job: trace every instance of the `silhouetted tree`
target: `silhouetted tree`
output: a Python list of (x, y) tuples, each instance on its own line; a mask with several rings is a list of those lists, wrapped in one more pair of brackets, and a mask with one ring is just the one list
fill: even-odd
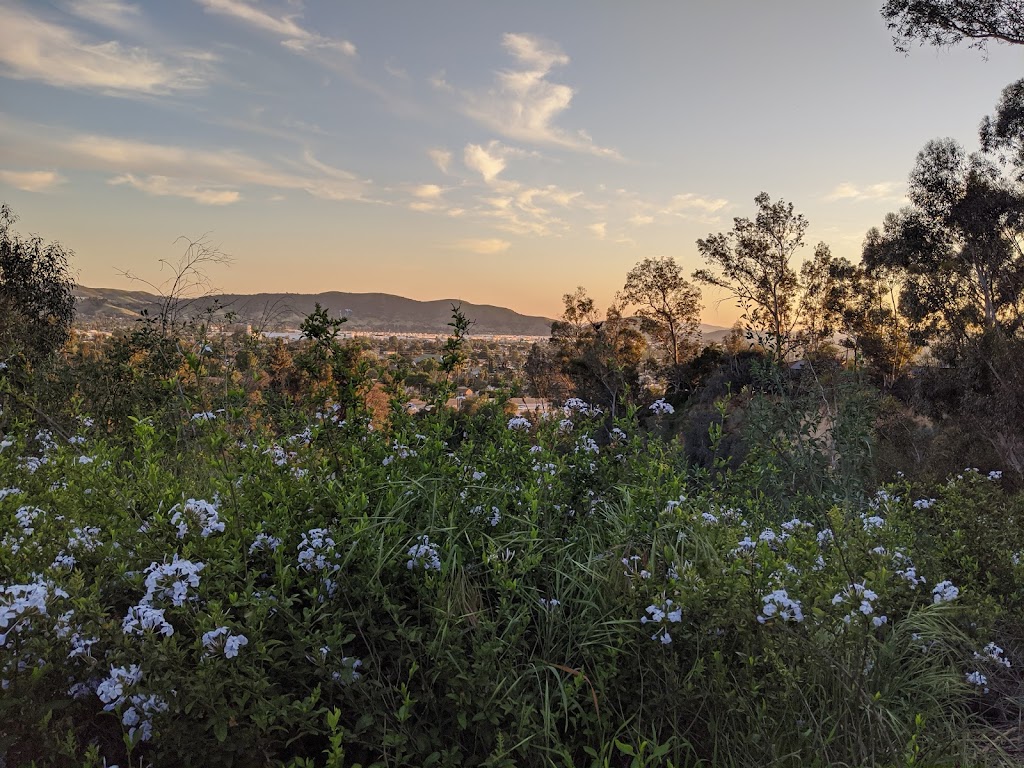
[(617, 297), (623, 308), (633, 307), (634, 313), (642, 319), (641, 329), (655, 338), (664, 349), (666, 366), (675, 366), (696, 350), (700, 334), (700, 290), (686, 281), (678, 264), (670, 257), (644, 259), (628, 272), (624, 287)]
[(694, 272), (693, 277), (698, 281), (725, 289), (736, 299), (743, 312), (749, 328), (761, 345), (770, 351), (777, 362), (781, 362), (795, 345), (794, 332), (797, 321), (798, 274), (791, 264), (792, 257), (803, 244), (808, 222), (803, 215), (794, 213), (793, 204), (780, 200), (773, 204), (768, 194), (763, 192), (754, 199), (759, 211), (754, 219), (736, 217), (731, 232), (710, 235), (697, 241), (698, 249), (708, 264), (718, 270), (703, 269)]
[(1024, 323), (1024, 253), (1020, 247), (1024, 231), (1024, 196), (1019, 186), (1005, 177), (993, 161), (979, 152), (969, 155), (952, 139), (930, 141), (919, 154), (910, 178), (908, 193), (911, 205), (886, 217), (882, 228), (869, 231), (864, 248), (864, 264), (870, 269), (889, 268), (901, 275), (900, 310), (908, 316), (920, 341), (941, 343), (947, 357), (954, 357), (964, 341), (985, 331), (1014, 335)]
[(893, 42), (897, 49), (906, 52), (913, 42), (944, 47), (969, 41), (970, 47), (984, 48), (988, 41), (1024, 45), (1024, 0), (887, 0), (881, 9), (881, 13), (893, 35)]
[(36, 235), (24, 238), (14, 232), (13, 227), (17, 219), (9, 207), (0, 204), (0, 359), (21, 355), (27, 362), (38, 362), (61, 348), (68, 341), (74, 314), (74, 283), (69, 274), (69, 259), (73, 254), (58, 243), (48, 243)]

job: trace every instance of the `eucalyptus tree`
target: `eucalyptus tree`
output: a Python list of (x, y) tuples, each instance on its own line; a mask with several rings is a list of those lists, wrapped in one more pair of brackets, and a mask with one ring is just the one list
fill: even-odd
[(656, 339), (664, 351), (666, 365), (678, 366), (683, 358), (696, 350), (700, 335), (701, 290), (684, 279), (680, 266), (670, 257), (644, 259), (628, 272), (624, 288), (616, 295), (624, 311), (629, 307), (641, 321), (641, 329)]
[(887, 0), (881, 9), (881, 13), (893, 35), (893, 40), (898, 50), (907, 51), (914, 41), (924, 44), (946, 47), (967, 41), (970, 46), (983, 49), (989, 41), (1012, 44), (1024, 44), (1024, 0)]
[(693, 278), (699, 282), (722, 288), (738, 302), (749, 330), (770, 353), (780, 363), (799, 344), (794, 334), (798, 320), (799, 290), (799, 276), (792, 264), (793, 257), (803, 245), (808, 222), (802, 214), (795, 213), (793, 204), (780, 200), (773, 203), (767, 193), (762, 192), (754, 199), (758, 209), (755, 218), (736, 217), (731, 231), (711, 235), (697, 241), (698, 249), (711, 268), (694, 271)]
[(912, 204), (886, 216), (882, 226), (868, 231), (862, 258), (869, 270), (889, 269), (901, 274), (900, 309), (911, 321), (919, 341), (937, 343), (944, 354), (954, 359), (966, 340), (989, 332), (1013, 337), (1024, 326), (1024, 191), (991, 157), (979, 152), (969, 154), (951, 138), (931, 141), (919, 153), (909, 181), (907, 196)]

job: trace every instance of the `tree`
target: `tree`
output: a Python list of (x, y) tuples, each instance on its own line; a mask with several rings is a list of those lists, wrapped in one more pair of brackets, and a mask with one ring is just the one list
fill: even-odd
[(74, 254), (57, 243), (47, 243), (35, 235), (23, 238), (12, 230), (17, 218), (5, 203), (0, 206), (0, 360), (19, 353), (29, 362), (38, 362), (62, 348), (69, 338), (74, 315), (73, 281), (69, 273), (69, 260)]
[(827, 346), (840, 327), (841, 321), (839, 306), (841, 290), (836, 278), (835, 268), (837, 263), (827, 245), (820, 243), (817, 247), (813, 258), (802, 265), (800, 271), (801, 293), (799, 307), (799, 313), (802, 318), (802, 327), (800, 331), (801, 345), (807, 352), (817, 352)]
[(910, 319), (920, 342), (940, 342), (940, 350), (949, 359), (956, 358), (965, 340), (983, 333), (1016, 334), (1024, 323), (1024, 250), (1024, 189), (1003, 175), (997, 165), (982, 153), (967, 154), (955, 140), (945, 139), (930, 141), (918, 155), (907, 190), (911, 205), (886, 216), (881, 230), (874, 228), (867, 235), (862, 259), (870, 270), (889, 269), (901, 276), (900, 309)]
[(1024, 44), (1024, 0), (887, 0), (881, 9), (881, 13), (893, 35), (893, 41), (898, 51), (906, 52), (913, 41), (941, 47), (948, 47), (968, 40), (970, 47), (984, 49), (988, 41), (1012, 44)]
[(725, 289), (735, 298), (742, 309), (749, 329), (779, 363), (795, 346), (794, 332), (797, 316), (798, 275), (790, 263), (797, 250), (803, 246), (808, 222), (803, 215), (794, 213), (793, 204), (782, 201), (772, 203), (768, 195), (763, 192), (754, 199), (759, 211), (754, 219), (736, 217), (731, 232), (714, 234), (697, 241), (698, 249), (709, 265), (719, 268), (717, 272), (706, 269), (695, 271), (693, 276), (697, 281)]
[(581, 286), (575, 293), (563, 295), (565, 308), (562, 320), (553, 323), (550, 343), (557, 350), (562, 369), (573, 383), (575, 394), (590, 403), (606, 408), (610, 418), (614, 419), (621, 404), (639, 392), (639, 369), (646, 347), (643, 337), (615, 306), (609, 308), (603, 320), (599, 317), (593, 300)]
[(682, 358), (695, 350), (700, 336), (700, 290), (686, 281), (678, 264), (670, 257), (644, 259), (628, 272), (623, 290), (617, 295), (624, 308), (631, 306), (642, 321), (641, 328), (655, 338), (665, 348), (665, 365), (678, 366)]
[(996, 157), (1001, 165), (1016, 165), (1016, 181), (1024, 181), (1024, 78), (1009, 85), (1003, 90), (994, 115), (985, 117), (982, 122), (980, 130), (980, 138), (983, 151)]

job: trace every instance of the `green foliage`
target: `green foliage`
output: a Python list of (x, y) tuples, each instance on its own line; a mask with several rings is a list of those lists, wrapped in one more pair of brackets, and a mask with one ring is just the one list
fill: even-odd
[[(873, 495), (864, 481), (839, 494), (861, 469), (853, 452), (865, 405), (838, 380), (828, 396), (851, 401), (834, 418), (830, 439), (808, 432), (802, 421), (814, 399), (810, 384), (787, 384), (762, 371), (746, 408), (766, 427), (759, 399), (781, 412), (770, 431), (796, 430), (794, 441), (773, 453), (759, 449), (735, 471), (716, 461), (714, 475), (689, 466), (680, 443), (643, 428), (632, 411), (605, 432), (606, 415), (578, 402), (560, 419), (523, 425), (490, 408), (452, 422), (444, 413), (415, 419), (397, 412), (381, 427), (329, 407), (317, 417), (280, 407), (272, 423), (257, 428), (244, 407), (214, 408), (173, 437), (155, 420), (136, 419), (130, 431), (108, 437), (83, 417), (62, 441), (27, 422), (9, 425), (0, 458), (0, 581), (6, 626), (0, 659), (6, 690), (0, 736), (8, 765), (118, 762), (155, 765), (572, 766), (895, 764), (912, 758), (930, 765), (972, 754), (983, 727), (979, 713), (996, 699), (965, 682), (967, 672), (984, 672), (993, 691), (1011, 683), (1001, 664), (972, 656), (991, 640), (1018, 631), (1020, 572), (1007, 553), (1019, 540), (994, 534), (1001, 510), (1016, 510), (982, 477), (955, 482), (927, 512), (956, 527), (987, 507), (990, 517), (955, 540), (921, 537), (921, 514), (905, 487)], [(930, 587), (947, 578), (961, 588), (957, 601), (933, 605)], [(152, 629), (133, 629), (129, 618), (145, 607), (164, 611)], [(869, 614), (860, 609), (856, 584), (875, 593)], [(110, 678), (140, 670), (111, 697)], [(906, 575), (911, 563), (928, 582), (913, 584)], [(732, 408), (719, 398), (718, 415), (727, 424)], [(162, 590), (181, 578), (180, 600)], [(799, 600), (800, 621), (784, 601)], [(246, 638), (231, 654), (227, 639)], [(722, 431), (710, 443), (721, 455)]]
[(0, 204), (0, 361), (14, 370), (37, 364), (61, 349), (68, 339), (74, 314), (73, 282), (69, 272), (68, 259), (72, 254), (58, 243), (46, 243), (39, 236), (22, 237), (13, 230), (17, 218), (6, 204)]

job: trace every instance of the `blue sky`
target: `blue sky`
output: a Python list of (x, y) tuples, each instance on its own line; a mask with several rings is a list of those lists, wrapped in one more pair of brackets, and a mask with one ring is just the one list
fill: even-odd
[[(0, 197), (21, 216), (20, 228), (60, 240), (76, 252), (74, 267), (84, 285), (129, 287), (123, 269), (159, 281), (158, 260), (179, 256), (178, 236), (207, 236), (235, 261), (211, 270), (213, 285), (228, 291), (383, 291), (424, 299), (455, 297), (556, 316), (562, 294), (584, 284), (604, 307), (635, 263), (648, 256), (673, 255), (689, 272), (700, 266), (695, 239), (730, 228), (732, 217), (750, 215), (758, 191), (791, 201), (811, 222), (806, 258), (821, 239), (839, 254), (856, 260), (865, 231), (902, 204), (906, 176), (920, 147), (933, 137), (951, 136), (974, 148), (977, 126), (1007, 84), (1024, 74), (1024, 51), (994, 45), (989, 51), (916, 49), (908, 56), (894, 52), (876, 0), (721, 0), (717, 2), (351, 2), (250, 0), (0, 0)], [(726, 325), (736, 313), (707, 294), (705, 319)]]

